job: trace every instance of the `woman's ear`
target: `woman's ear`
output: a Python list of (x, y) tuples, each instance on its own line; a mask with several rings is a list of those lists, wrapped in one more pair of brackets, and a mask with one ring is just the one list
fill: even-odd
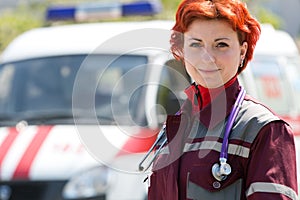
[(248, 43), (244, 41), (242, 45), (241, 46), (241, 51), (240, 56), (241, 54), (241, 58), (243, 61), (245, 57), (247, 52), (248, 47)]

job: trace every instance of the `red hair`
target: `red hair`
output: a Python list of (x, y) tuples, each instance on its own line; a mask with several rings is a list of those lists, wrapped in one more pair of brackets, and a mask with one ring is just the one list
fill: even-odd
[(183, 42), (183, 33), (185, 33), (193, 21), (200, 19), (219, 19), (226, 20), (232, 26), (233, 30), (237, 32), (239, 41), (242, 46), (243, 41), (248, 43), (248, 48), (247, 52), (245, 56), (244, 63), (243, 67), (239, 68), (238, 74), (247, 66), (248, 62), (252, 59), (254, 50), (256, 43), (259, 38), (261, 31), (260, 25), (258, 21), (251, 15), (247, 9), (246, 4), (238, 0), (183, 0), (180, 4), (177, 10), (176, 15), (176, 22), (173, 28), (172, 27), (173, 32), (170, 39), (171, 45), (171, 51), (177, 60), (183, 60), (182, 54)]

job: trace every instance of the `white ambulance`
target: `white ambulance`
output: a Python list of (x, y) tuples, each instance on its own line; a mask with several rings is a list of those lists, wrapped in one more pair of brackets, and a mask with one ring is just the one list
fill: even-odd
[(174, 22), (164, 21), (148, 21), (144, 22), (130, 22), (94, 23), (48, 27), (31, 30), (17, 37), (6, 49), (1, 56), (0, 77), (0, 199), (56, 200), (69, 199), (146, 200), (147, 185), (143, 181), (146, 176), (138, 170), (138, 164), (145, 152), (149, 149), (156, 137), (157, 132), (165, 118), (166, 113), (175, 113), (181, 104), (177, 99), (185, 98), (181, 93), (188, 84), (184, 76), (176, 71), (184, 69), (173, 58), (169, 50), (170, 30)]
[(286, 32), (281, 30), (275, 30), (270, 24), (264, 24), (262, 28), (262, 33), (256, 48), (255, 54), (249, 68), (252, 70), (256, 85), (256, 92), (259, 99), (267, 104), (275, 111), (290, 123), (293, 128), (296, 135), (300, 137), (300, 106), (299, 102), (300, 96), (300, 54), (294, 39)]

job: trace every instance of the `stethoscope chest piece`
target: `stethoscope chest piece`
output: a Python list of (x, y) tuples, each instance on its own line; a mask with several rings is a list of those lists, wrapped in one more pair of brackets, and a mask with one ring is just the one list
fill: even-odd
[(231, 166), (225, 161), (226, 162), (222, 162), (219, 164), (220, 163), (215, 163), (212, 167), (212, 174), (216, 180), (221, 181), (225, 180), (227, 177), (231, 172)]

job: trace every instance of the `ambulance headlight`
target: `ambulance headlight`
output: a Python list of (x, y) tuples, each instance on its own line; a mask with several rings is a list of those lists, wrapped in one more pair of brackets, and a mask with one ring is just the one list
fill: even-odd
[(63, 197), (66, 199), (74, 199), (85, 198), (96, 197), (105, 194), (112, 180), (112, 176), (111, 171), (110, 169), (104, 166), (100, 166), (87, 171), (81, 173), (76, 176), (72, 177), (66, 184), (63, 190)]

